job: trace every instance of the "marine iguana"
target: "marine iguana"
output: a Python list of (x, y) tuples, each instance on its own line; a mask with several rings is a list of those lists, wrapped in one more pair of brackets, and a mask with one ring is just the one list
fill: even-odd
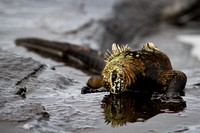
[(97, 76), (93, 76), (88, 80), (86, 89), (97, 89), (103, 86), (109, 91), (114, 94), (117, 94), (125, 92), (138, 92), (147, 93), (158, 92), (170, 98), (179, 97), (184, 94), (184, 90), (187, 79), (186, 75), (182, 71), (173, 70), (170, 60), (166, 54), (160, 50), (152, 43), (148, 43), (144, 44), (141, 50), (135, 51), (131, 51), (128, 45), (122, 46), (115, 44), (112, 45), (112, 54), (109, 50), (105, 55), (102, 52), (93, 50), (87, 47), (70, 44), (33, 38), (24, 38), (15, 40), (17, 45), (22, 45), (26, 47), (32, 48), (52, 54), (64, 59), (68, 56), (72, 56), (82, 61), (86, 65), (102, 73)]

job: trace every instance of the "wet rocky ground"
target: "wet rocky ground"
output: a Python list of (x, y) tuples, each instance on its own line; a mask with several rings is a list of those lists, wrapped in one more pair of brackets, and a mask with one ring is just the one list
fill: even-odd
[[(54, 60), (48, 57), (44, 57), (26, 49), (15, 45), (14, 40), (20, 37), (38, 37), (52, 40), (65, 41), (103, 50), (111, 46), (107, 45), (111, 40), (120, 41), (114, 37), (122, 35), (105, 34), (102, 36), (107, 30), (112, 33), (112, 29), (116, 28), (109, 25), (113, 19), (108, 19), (112, 14), (113, 9), (121, 7), (114, 1), (99, 1), (92, 2), (88, 0), (82, 1), (65, 1), (61, 0), (57, 1), (40, 1), (35, 0), (30, 2), (24, 0), (20, 1), (2, 0), (0, 3), (0, 63), (0, 130), (3, 132), (97, 132), (129, 132), (133, 131), (138, 132), (200, 132), (200, 123), (199, 118), (200, 104), (200, 82), (199, 78), (200, 74), (200, 65), (199, 44), (200, 30), (198, 25), (191, 25), (184, 27), (178, 27), (166, 25), (160, 25), (148, 31), (148, 35), (144, 34), (145, 30), (135, 30), (138, 34), (137, 36), (131, 33), (123, 35), (123, 38), (129, 38), (128, 35), (134, 35), (133, 39), (128, 41), (132, 50), (140, 48), (144, 42), (150, 41), (154, 43), (171, 58), (173, 67), (186, 73), (188, 80), (186, 87), (186, 94), (183, 98), (186, 102), (186, 108), (179, 108), (176, 105), (172, 110), (164, 108), (152, 108), (164, 104), (153, 103), (148, 99), (143, 101), (127, 97), (114, 97), (105, 92), (101, 93), (81, 94), (81, 89), (85, 84), (91, 75), (80, 70), (66, 65), (62, 62)], [(147, 13), (138, 20), (144, 20), (148, 30), (154, 21), (146, 22), (149, 18)], [(130, 108), (130, 112), (125, 110), (129, 101), (134, 108)], [(119, 114), (119, 118), (111, 122), (116, 114)], [(136, 118), (131, 118), (136, 114), (129, 114), (134, 112), (138, 113)], [(124, 115), (132, 119), (123, 119)], [(114, 24), (119, 26), (122, 22)], [(161, 6), (156, 4), (151, 7)], [(151, 10), (152, 14), (156, 11)], [(128, 10), (122, 10), (124, 13)], [(140, 27), (144, 25), (139, 23)], [(133, 25), (132, 29), (136, 29)], [(143, 6), (148, 3), (147, 1)], [(137, 17), (132, 19), (138, 19)], [(116, 124), (117, 122), (122, 124)]]

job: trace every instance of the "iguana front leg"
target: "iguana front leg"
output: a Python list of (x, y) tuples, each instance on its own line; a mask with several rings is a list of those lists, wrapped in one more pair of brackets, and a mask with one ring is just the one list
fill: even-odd
[(105, 92), (109, 91), (105, 88), (101, 86), (103, 86), (103, 78), (100, 74), (99, 76), (92, 76), (87, 82), (87, 86), (83, 87), (81, 91), (82, 94), (91, 93), (101, 92)]
[(184, 95), (184, 89), (187, 79), (186, 75), (182, 72), (175, 70), (164, 70), (159, 72), (159, 76), (157, 82), (159, 85), (160, 83), (162, 87), (162, 91), (166, 92), (165, 93), (165, 96), (168, 98), (176, 98), (182, 96), (180, 95)]
[(89, 87), (95, 89), (97, 89), (103, 86), (103, 78), (100, 74), (99, 76), (93, 76), (88, 80), (87, 85)]

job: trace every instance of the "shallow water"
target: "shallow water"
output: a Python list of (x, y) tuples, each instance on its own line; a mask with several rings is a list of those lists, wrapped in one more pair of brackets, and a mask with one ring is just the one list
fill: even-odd
[[(1, 75), (0, 112), (1, 116), (0, 121), (0, 129), (7, 130), (14, 125), (19, 130), (23, 129), (24, 132), (90, 132), (181, 132), (196, 132), (200, 131), (200, 107), (199, 103), (200, 91), (200, 71), (199, 67), (200, 63), (199, 59), (198, 46), (200, 29), (190, 27), (182, 29), (175, 27), (166, 26), (160, 27), (160, 30), (146, 37), (142, 38), (141, 44), (147, 41), (153, 42), (163, 51), (167, 53), (171, 60), (174, 68), (185, 72), (188, 78), (186, 89), (186, 96), (182, 97), (186, 101), (187, 107), (179, 112), (173, 113), (169, 111), (164, 111), (168, 113), (158, 113), (145, 120), (139, 118), (137, 122), (127, 122), (125, 126), (119, 126), (114, 128), (109, 124), (105, 124), (105, 119), (104, 108), (102, 108), (102, 101), (107, 94), (106, 92), (93, 94), (81, 94), (81, 89), (85, 84), (90, 75), (88, 75), (81, 71), (71, 67), (63, 65), (64, 63), (55, 61), (49, 58), (42, 57), (21, 47), (15, 47), (14, 40), (19, 37), (37, 37), (62, 41), (68, 41), (79, 44), (89, 44), (83, 39), (68, 37), (63, 33), (75, 30), (91, 19), (97, 19), (103, 17), (111, 8), (113, 0), (106, 4), (101, 4), (105, 2), (95, 2), (79, 1), (75, 2), (72, 0), (65, 1), (61, 0), (48, 2), (35, 0), (31, 2), (21, 1), (2, 0), (0, 3), (0, 47), (5, 51), (0, 51), (1, 57)], [(24, 76), (30, 74), (32, 70), (37, 69), (41, 64), (45, 64), (44, 68), (23, 82), (16, 86), (16, 83)], [(15, 94), (18, 88), (23, 87), (26, 86), (26, 99), (20, 96)], [(90, 45), (92, 47), (98, 49), (99, 45)], [(58, 66), (55, 70), (51, 70), (51, 66)], [(98, 6), (104, 7), (96, 11)], [(89, 7), (88, 3), (94, 5)], [(77, 22), (77, 18), (82, 20)], [(33, 60), (27, 57), (33, 58)]]

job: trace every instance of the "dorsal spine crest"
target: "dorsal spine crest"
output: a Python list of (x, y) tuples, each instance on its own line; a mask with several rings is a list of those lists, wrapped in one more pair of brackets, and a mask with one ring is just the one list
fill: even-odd
[(130, 47), (129, 49), (128, 44), (124, 45), (121, 45), (121, 46), (115, 43), (113, 43), (112, 46), (112, 53), (108, 50), (106, 51), (108, 51), (105, 56), (106, 60), (105, 61), (106, 63), (113, 59), (115, 57), (121, 54), (122, 53), (127, 52), (125, 51), (130, 51)]

